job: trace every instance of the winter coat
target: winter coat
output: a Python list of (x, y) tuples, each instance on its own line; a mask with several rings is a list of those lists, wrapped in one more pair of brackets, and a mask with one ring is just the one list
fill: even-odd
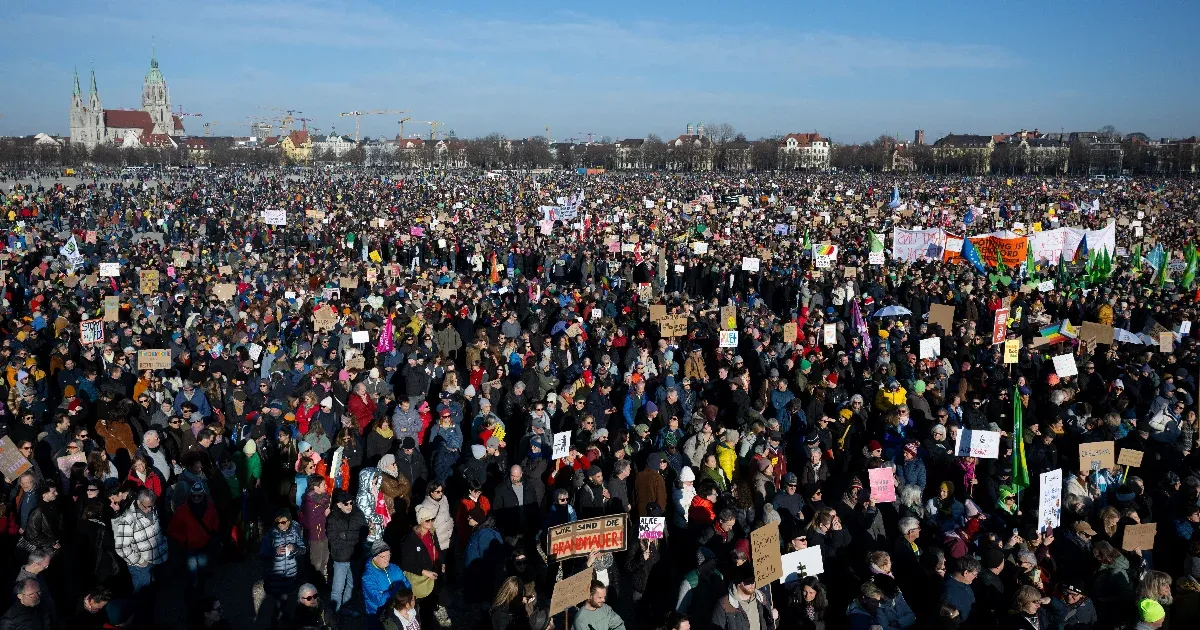
[(646, 506), (652, 502), (665, 509), (667, 505), (668, 497), (665, 481), (655, 465), (654, 469), (648, 468), (638, 473), (635, 479), (635, 504), (637, 515), (641, 517), (646, 515)]
[(331, 559), (335, 562), (349, 562), (366, 537), (367, 523), (360, 509), (356, 504), (348, 515), (339, 508), (334, 506), (326, 520), (326, 531)]
[(411, 585), (400, 568), (393, 564), (389, 564), (384, 568), (377, 567), (372, 560), (368, 560), (362, 578), (362, 589), (364, 601), (365, 611), (368, 616), (374, 616), (377, 612), (391, 597), (394, 592), (400, 588), (411, 589)]
[(418, 482), (426, 480), (428, 476), (425, 460), (423, 456), (419, 450), (414, 449), (412, 455), (407, 455), (401, 448), (395, 455), (396, 464), (399, 473), (405, 476), (409, 481), (412, 487), (418, 487)]
[(438, 539), (442, 549), (448, 549), (453, 543), (453, 536), (455, 524), (454, 515), (444, 494), (439, 500), (434, 500), (431, 496), (427, 496), (418, 507), (425, 507), (434, 511), (434, 530), (437, 534)]
[(528, 533), (537, 527), (540, 521), (540, 506), (538, 505), (534, 489), (527, 479), (523, 479), (521, 486), (521, 501), (519, 501), (514, 488), (510, 480), (506, 479), (496, 489), (492, 503), (492, 513), (496, 519), (497, 527), (505, 536), (513, 537)]
[(153, 566), (165, 562), (168, 556), (168, 546), (167, 541), (161, 530), (159, 517), (153, 509), (149, 514), (142, 513), (136, 506), (132, 505), (112, 520), (115, 552), (130, 566), (141, 565)]
[(198, 519), (190, 506), (185, 504), (176, 510), (169, 525), (168, 532), (169, 537), (188, 550), (197, 551), (208, 547), (219, 530), (219, 519), (215, 504), (208, 498), (202, 517)]
[(377, 468), (372, 467), (361, 470), (359, 474), (359, 484), (356, 497), (356, 505), (363, 514), (369, 527), (366, 542), (370, 543), (380, 539), (386, 525), (384, 516), (378, 513), (376, 507), (383, 473)]
[[(1097, 612), (1091, 599), (1085, 598), (1074, 606), (1070, 606), (1060, 598), (1056, 597), (1051, 600), (1050, 615), (1056, 627), (1062, 630), (1092, 630), (1098, 622)], [(1175, 614), (1175, 608), (1172, 608), (1172, 620), (1176, 619)], [(1182, 626), (1184, 627), (1194, 627), (1194, 624)], [(1200, 622), (1200, 618), (1194, 621)]]
[(1101, 566), (1093, 575), (1091, 588), (1087, 593), (1096, 606), (1098, 613), (1107, 619), (1126, 620), (1131, 616), (1127, 612), (1134, 602), (1134, 587), (1130, 572), (1130, 564), (1126, 557), (1122, 555), (1116, 558), (1113, 563)]
[[(327, 494), (316, 494), (312, 492), (306, 492), (302, 499), (298, 519), (305, 532), (306, 540), (314, 542), (327, 540), (327, 517), (325, 511), (330, 508), (331, 497)], [(332, 515), (332, 508), (329, 514)]]
[[(263, 561), (264, 587), (268, 593), (281, 594), (292, 589), (299, 573), (299, 558), (308, 552), (303, 530), (299, 523), (292, 521), (287, 530), (281, 531), (274, 525), (264, 534), (260, 554)], [(290, 552), (277, 553), (277, 548), (293, 544), (294, 550)]]
[(775, 630), (775, 624), (771, 614), (771, 609), (765, 604), (765, 600), (761, 591), (756, 591), (754, 599), (750, 602), (743, 602), (730, 591), (716, 603), (712, 612), (710, 629), (715, 630), (760, 630), (760, 628), (750, 628), (749, 619), (742, 607), (744, 605), (752, 605), (757, 606), (762, 630)]
[(437, 538), (436, 530), (431, 532), (432, 540), (438, 547), (439, 552), (436, 564), (425, 547), (425, 543), (415, 529), (406, 534), (399, 547), (400, 567), (406, 572), (418, 574), (426, 570), (431, 571), (440, 575), (446, 559), (444, 554), (440, 552), (441, 546)]
[(432, 426), (430, 433), (430, 446), (432, 450), (432, 463), (433, 471), (432, 478), (443, 484), (453, 475), (454, 468), (462, 454), (463, 444), (463, 438), (460, 427), (455, 424), (448, 428), (444, 428), (439, 424)]

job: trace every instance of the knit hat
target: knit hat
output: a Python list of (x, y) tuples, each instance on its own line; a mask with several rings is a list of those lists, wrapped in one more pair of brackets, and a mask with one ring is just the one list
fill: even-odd
[(417, 523), (433, 520), (436, 515), (433, 509), (427, 506), (424, 505), (417, 507), (415, 513)]
[(771, 464), (770, 460), (765, 458), (758, 460), (757, 468), (759, 472), (764, 472), (770, 468)]
[(320, 401), (320, 405), (323, 407), (333, 407), (333, 401), (331, 397), (327, 396)]
[(633, 428), (635, 434), (640, 435), (644, 434), (649, 432), (649, 427), (645, 424), (636, 424)]
[(799, 364), (802, 371), (811, 369), (812, 365), (810, 361), (806, 359), (802, 359)]
[(882, 450), (882, 445), (876, 440), (871, 440), (868, 444), (867, 450), (869, 451)]
[(998, 549), (989, 549), (982, 554), (981, 562), (984, 568), (987, 569), (994, 569), (1001, 566), (1004, 561), (1004, 557), (1003, 552)]
[(389, 452), (381, 457), (378, 463), (378, 468), (385, 471), (396, 468), (395, 456)]
[(248, 457), (256, 453), (257, 447), (257, 443), (253, 440), (247, 440), (242, 448), (242, 453)]
[(911, 441), (906, 444), (904, 448), (905, 452), (909, 454), (915, 458), (919, 454), (920, 443), (916, 441)]
[(658, 408), (656, 404), (649, 401), (645, 403), (645, 411), (647, 415), (658, 412)]
[(1149, 623), (1154, 623), (1162, 620), (1165, 616), (1165, 612), (1161, 604), (1157, 601), (1148, 598), (1142, 600), (1138, 603), (1139, 617), (1141, 621)]
[(472, 454), (474, 458), (478, 460), (483, 458), (486, 454), (486, 448), (484, 445), (476, 444), (471, 447)]
[(675, 432), (667, 431), (663, 436), (663, 442), (664, 446), (677, 446), (678, 442), (678, 436)]
[(680, 481), (683, 482), (695, 481), (696, 477), (694, 472), (691, 467), (684, 466), (680, 473)]
[(922, 380), (918, 380), (913, 382), (913, 392), (918, 395), (922, 395), (926, 389), (926, 383)]
[(387, 551), (390, 551), (390, 546), (382, 540), (377, 540), (370, 546), (370, 556), (373, 558), (378, 555)]

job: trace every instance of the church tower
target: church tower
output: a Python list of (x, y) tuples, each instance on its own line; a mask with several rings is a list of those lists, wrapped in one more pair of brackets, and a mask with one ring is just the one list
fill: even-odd
[(85, 114), (85, 126), (87, 130), (87, 136), (85, 142), (90, 149), (99, 144), (107, 141), (103, 110), (98, 91), (95, 74), (93, 68), (90, 75), (90, 88), (89, 101)]
[(151, 66), (145, 77), (142, 99), (142, 110), (149, 113), (154, 126), (152, 133), (170, 135), (174, 133), (174, 125), (171, 112), (169, 94), (165, 81), (159, 69), (156, 53), (152, 52)]
[(83, 100), (77, 69), (74, 71), (74, 81), (72, 99), (70, 109), (70, 139), (73, 144), (80, 144), (87, 145), (86, 138), (86, 109)]

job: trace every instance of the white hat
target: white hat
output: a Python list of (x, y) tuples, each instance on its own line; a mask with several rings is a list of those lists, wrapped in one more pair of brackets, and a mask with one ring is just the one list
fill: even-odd
[(680, 480), (683, 482), (694, 482), (696, 477), (691, 467), (684, 466), (680, 473)]
[(323, 407), (333, 407), (333, 401), (331, 397), (327, 396), (320, 401), (320, 405)]

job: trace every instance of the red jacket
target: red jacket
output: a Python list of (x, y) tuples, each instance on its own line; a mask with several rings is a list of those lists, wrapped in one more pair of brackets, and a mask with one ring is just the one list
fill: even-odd
[(296, 410), (295, 415), (297, 426), (301, 435), (307, 434), (309, 430), (309, 425), (311, 420), (319, 410), (319, 405), (314, 405), (308, 408), (301, 406)]
[(364, 397), (357, 394), (351, 394), (349, 402), (348, 409), (358, 425), (360, 432), (364, 431), (366, 427), (374, 417), (378, 406), (376, 402), (368, 395)]
[(168, 536), (189, 550), (199, 550), (207, 547), (219, 528), (219, 521), (215, 505), (212, 500), (208, 499), (205, 511), (202, 519), (197, 521), (189, 504), (181, 505), (175, 512), (168, 529)]
[(144, 487), (153, 491), (156, 497), (161, 498), (163, 490), (163, 484), (162, 479), (157, 471), (152, 468), (147, 472), (149, 473), (144, 483), (131, 468), (127, 480), (138, 489)]

